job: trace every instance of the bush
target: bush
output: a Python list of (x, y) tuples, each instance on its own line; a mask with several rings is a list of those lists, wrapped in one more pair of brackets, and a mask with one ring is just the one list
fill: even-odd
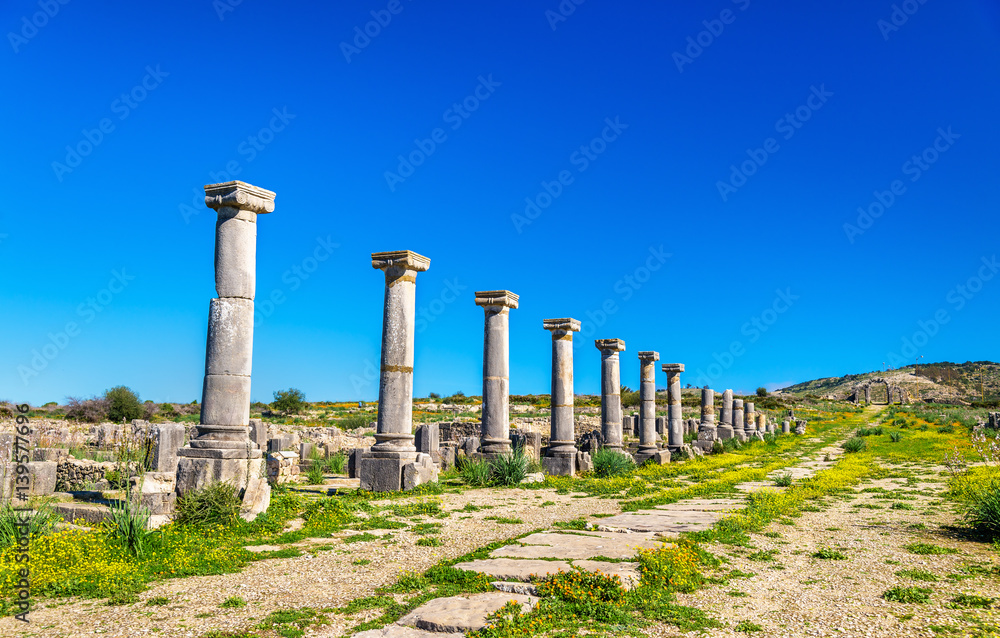
[(108, 411), (108, 406), (107, 401), (103, 398), (80, 399), (73, 397), (68, 397), (67, 402), (66, 417), (73, 420), (96, 423), (106, 420)]
[(848, 559), (847, 555), (839, 551), (827, 548), (822, 548), (812, 554), (813, 558), (828, 560), (846, 560)]
[(774, 478), (774, 484), (779, 487), (791, 487), (793, 479), (791, 473), (787, 472), (782, 474), (778, 475)]
[(336, 426), (337, 426), (344, 430), (353, 430), (368, 427), (371, 421), (366, 415), (355, 414), (347, 417), (336, 422)]
[(898, 586), (884, 592), (882, 596), (885, 600), (892, 602), (907, 603), (925, 603), (929, 602), (932, 590), (928, 588), (910, 587), (905, 587)]
[(339, 451), (326, 460), (325, 465), (326, 471), (333, 474), (343, 474), (345, 471), (348, 459), (346, 453)]
[(467, 457), (459, 457), (456, 462), (457, 468), (462, 479), (469, 485), (475, 487), (487, 487), (490, 483), (490, 465), (488, 461), (477, 459), (471, 459)]
[(854, 436), (858, 437), (879, 436), (883, 435), (883, 429), (880, 425), (875, 427), (865, 428), (859, 428)]
[(9, 502), (0, 508), (0, 551), (17, 543), (26, 529), (31, 539), (53, 532), (56, 523), (61, 522), (62, 518), (46, 503), (39, 504), (34, 511), (14, 509)]
[(111, 539), (120, 543), (127, 552), (133, 556), (140, 557), (144, 555), (149, 546), (150, 537), (156, 532), (147, 528), (151, 512), (147, 509), (133, 504), (118, 502), (110, 507), (111, 519), (105, 522), (105, 531)]
[(490, 462), (490, 484), (507, 487), (517, 485), (526, 478), (528, 463), (522, 447), (518, 446), (509, 454), (501, 455)]
[(900, 442), (902, 439), (902, 433), (900, 432), (894, 431), (889, 433), (889, 437), (891, 442), (896, 443)]
[(125, 386), (117, 386), (105, 391), (104, 398), (107, 403), (107, 419), (115, 423), (126, 422), (136, 419), (144, 419), (145, 409), (138, 396), (132, 390)]
[(921, 542), (915, 542), (904, 546), (906, 550), (914, 554), (921, 555), (938, 555), (953, 554), (957, 553), (957, 550)]
[(287, 415), (301, 412), (305, 405), (305, 394), (296, 388), (291, 388), (287, 390), (275, 391), (273, 395), (274, 399), (271, 405), (272, 409), (283, 414)]
[(964, 522), (986, 536), (994, 538), (1000, 538), (1000, 481), (994, 480), (979, 489), (971, 493), (969, 499), (964, 506), (963, 518)]
[(203, 487), (189, 492), (177, 500), (175, 511), (175, 522), (181, 525), (200, 527), (212, 525), (224, 525), (234, 522), (239, 515), (241, 504), (237, 489), (231, 484), (224, 482), (213, 482)]
[(762, 398), (766, 397), (768, 396), (768, 392), (766, 388), (764, 387), (758, 387), (756, 390), (756, 396)]
[(304, 473), (310, 485), (323, 485), (325, 480), (322, 463), (315, 461), (310, 465), (308, 470)]
[(857, 453), (866, 450), (867, 446), (866, 441), (862, 438), (855, 436), (844, 442), (841, 447), (844, 449), (846, 453)]
[(607, 448), (601, 448), (595, 452), (592, 459), (594, 468), (594, 472), (596, 476), (601, 478), (630, 476), (637, 467), (631, 455)]

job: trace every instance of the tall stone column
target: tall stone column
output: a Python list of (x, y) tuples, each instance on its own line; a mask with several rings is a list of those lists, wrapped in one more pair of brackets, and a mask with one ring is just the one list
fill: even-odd
[(601, 409), (602, 425), (602, 432), (605, 441), (604, 447), (618, 451), (623, 449), (623, 434), (620, 389), (620, 352), (626, 350), (625, 342), (619, 339), (595, 340), (595, 346), (600, 350), (602, 358), (601, 378), (602, 384)]
[(659, 465), (670, 461), (670, 451), (658, 449), (656, 434), (655, 371), (655, 362), (659, 360), (659, 353), (654, 351), (639, 351), (638, 355), (640, 362), (640, 402), (639, 447), (634, 457), (637, 463), (642, 463), (650, 459)]
[(701, 412), (701, 418), (698, 433), (698, 445), (706, 452), (711, 450), (715, 441), (718, 440), (718, 432), (715, 421), (714, 396), (714, 390), (705, 387), (702, 391)]
[(551, 331), (552, 344), (551, 403), (551, 420), (550, 441), (546, 457), (543, 461), (543, 466), (550, 475), (573, 475), (576, 471), (577, 449), (575, 445), (573, 372), (573, 333), (581, 330), (581, 322), (571, 318), (560, 318), (543, 320), (543, 329)]
[(774, 429), (768, 426), (767, 419), (767, 415), (764, 413), (757, 413), (757, 430), (762, 433), (766, 432), (770, 432)]
[(744, 419), (744, 402), (740, 399), (733, 399), (733, 405), (732, 420), (734, 428), (734, 434), (740, 441), (746, 441), (746, 435)]
[(732, 415), (733, 393), (731, 389), (727, 389), (723, 392), (722, 399), (722, 404), (720, 410), (720, 422), (717, 428), (718, 432), (719, 438), (723, 440), (733, 438), (734, 434), (734, 427), (732, 421)]
[(509, 311), (518, 307), (519, 296), (507, 290), (475, 292), (475, 304), (484, 308), (485, 314), (483, 372), (483, 392), (481, 446), (481, 453), (489, 458), (511, 453), (509, 433)]
[(755, 406), (753, 402), (745, 402), (745, 430), (748, 436), (752, 435), (753, 433), (757, 431), (756, 422)]
[(668, 422), (667, 445), (671, 451), (679, 450), (684, 444), (684, 426), (682, 416), (680, 373), (685, 369), (684, 364), (679, 363), (661, 364), (661, 370), (667, 374), (668, 382)]
[(215, 278), (218, 297), (210, 301), (206, 349), (206, 360), (200, 423), (189, 446), (178, 451), (177, 492), (181, 495), (212, 482), (229, 481), (241, 491), (244, 517), (251, 519), (268, 506), (270, 490), (259, 478), (262, 452), (249, 436), (249, 425), (255, 288), (257, 216), (273, 212), (276, 193), (239, 181), (205, 185), (205, 204), (217, 212), (215, 256)]
[(431, 261), (411, 250), (372, 253), (372, 267), (384, 271), (385, 279), (380, 378), (377, 424), (374, 444), (369, 452), (363, 454), (359, 464), (359, 476), (362, 489), (380, 492), (397, 491), (424, 482), (411, 478), (410, 485), (404, 485), (404, 466), (415, 463), (417, 457), (412, 430), (412, 397), (415, 320), (415, 293), (416, 275), (428, 269)]

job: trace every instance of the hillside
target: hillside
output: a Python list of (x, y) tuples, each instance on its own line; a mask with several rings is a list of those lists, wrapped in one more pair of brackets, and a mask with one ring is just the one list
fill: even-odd
[[(930, 363), (916, 366), (916, 370), (911, 366), (896, 370), (880, 371), (817, 379), (782, 388), (780, 392), (799, 395), (809, 394), (840, 399), (846, 398), (856, 385), (869, 378), (882, 377), (905, 388), (913, 400), (950, 403), (971, 403), (984, 397), (987, 402), (1000, 400), (1000, 364), (988, 361), (957, 363), (948, 362)], [(982, 380), (982, 396), (980, 392), (980, 380)]]

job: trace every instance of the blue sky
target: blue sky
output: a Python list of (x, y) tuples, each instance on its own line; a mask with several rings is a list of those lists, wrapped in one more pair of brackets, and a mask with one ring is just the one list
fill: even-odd
[(511, 318), (511, 392), (548, 392), (551, 344), (542, 319), (570, 316), (584, 321), (575, 367), (577, 392), (599, 392), (600, 359), (593, 338), (623, 338), (623, 384), (638, 386), (638, 350), (658, 350), (662, 361), (686, 363), (682, 382), (745, 390), (880, 368), (884, 362), (998, 359), (997, 195), (1000, 93), (1000, 8), (986, 0), (808, 3), (751, 0), (665, 3), (566, 1), (467, 3), (412, 0), (317, 3), (207, 0), (156, 5), (14, 0), (0, 11), (6, 49), (1, 48), (5, 205), (0, 213), (0, 335), (0, 398), (37, 403), (91, 395), (121, 383), (156, 401), (200, 400), (208, 305), (213, 291), (214, 212), (203, 207), (202, 185), (236, 178), (277, 192), (276, 211), (259, 219), (253, 396), (266, 402), (277, 388), (299, 387), (310, 400), (376, 398), (384, 277), (370, 266), (370, 252), (409, 249), (431, 257), (431, 269), (418, 276), (415, 393), (481, 392), (483, 312), (473, 302), (473, 291), (507, 288), (522, 296)]

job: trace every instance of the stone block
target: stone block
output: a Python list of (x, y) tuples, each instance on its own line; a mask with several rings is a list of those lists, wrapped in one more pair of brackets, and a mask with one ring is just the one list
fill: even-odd
[(303, 461), (311, 459), (314, 452), (316, 448), (315, 444), (308, 442), (302, 442), (299, 446), (299, 458)]
[(480, 437), (467, 437), (460, 442), (460, 449), (464, 452), (467, 457), (471, 457), (479, 451), (480, 447)]
[(30, 484), (29, 493), (32, 495), (45, 496), (50, 495), (55, 492), (57, 471), (57, 463), (54, 461), (33, 461), (26, 464), (30, 478)]
[(359, 468), (362, 455), (370, 451), (370, 447), (358, 448), (351, 449), (348, 453), (347, 471), (350, 478), (359, 478)]
[(433, 457), (439, 453), (440, 441), (440, 431), (438, 423), (427, 423), (419, 426), (414, 430), (415, 444), (418, 452), (429, 454)]
[(249, 422), (250, 390), (251, 381), (249, 376), (219, 375), (206, 375), (204, 381), (203, 395), (204, 399), (201, 410), (201, 424), (219, 425), (246, 426)]
[(267, 480), (258, 476), (252, 476), (243, 491), (240, 516), (243, 520), (252, 521), (261, 513), (266, 511), (270, 503), (271, 487)]
[(576, 454), (569, 456), (562, 456), (558, 457), (548, 456), (541, 459), (542, 466), (546, 473), (550, 475), (561, 476), (573, 476), (576, 472)]
[(151, 441), (149, 465), (153, 471), (175, 473), (177, 466), (179, 449), (184, 446), (185, 427), (180, 424), (169, 423), (155, 426), (150, 429), (150, 435)]
[[(246, 459), (244, 451), (244, 458), (222, 458), (181, 456), (178, 463), (176, 488), (178, 495), (182, 496), (188, 492), (214, 482), (228, 482), (240, 489), (246, 487), (249, 469), (249, 478), (259, 476), (262, 469), (263, 459)], [(211, 450), (211, 452), (229, 452), (220, 450)]]
[(648, 461), (658, 465), (664, 465), (670, 463), (671, 455), (668, 450), (653, 450), (651, 451), (640, 451), (635, 453), (634, 458), (636, 463), (640, 465)]
[(436, 481), (438, 477), (438, 472), (437, 467), (429, 454), (422, 453), (418, 453), (416, 460), (403, 466), (402, 475), (402, 490), (408, 490), (413, 489), (419, 485)]
[(176, 474), (167, 472), (147, 472), (142, 476), (141, 494), (173, 494), (176, 490)]
[(403, 468), (408, 464), (412, 464), (415, 459), (411, 456), (403, 456), (396, 458), (383, 458), (372, 456), (370, 452), (361, 455), (358, 470), (358, 475), (361, 489), (376, 492), (388, 492), (401, 491), (403, 484)]
[(442, 470), (447, 470), (454, 466), (456, 462), (456, 446), (453, 444), (446, 444), (439, 447), (440, 461)]
[(263, 423), (262, 419), (256, 418), (249, 419), (249, 435), (251, 440), (259, 450), (267, 450), (268, 446), (268, 426)]
[(165, 494), (148, 494), (144, 493), (140, 495), (140, 505), (148, 509), (151, 515), (161, 516), (168, 516), (173, 514), (175, 509), (177, 497), (175, 493)]
[(732, 426), (721, 424), (716, 427), (718, 439), (722, 440), (726, 440), (730, 439), (734, 437), (734, 430)]
[(593, 472), (594, 466), (590, 452), (578, 451), (576, 455), (576, 469), (580, 472)]

